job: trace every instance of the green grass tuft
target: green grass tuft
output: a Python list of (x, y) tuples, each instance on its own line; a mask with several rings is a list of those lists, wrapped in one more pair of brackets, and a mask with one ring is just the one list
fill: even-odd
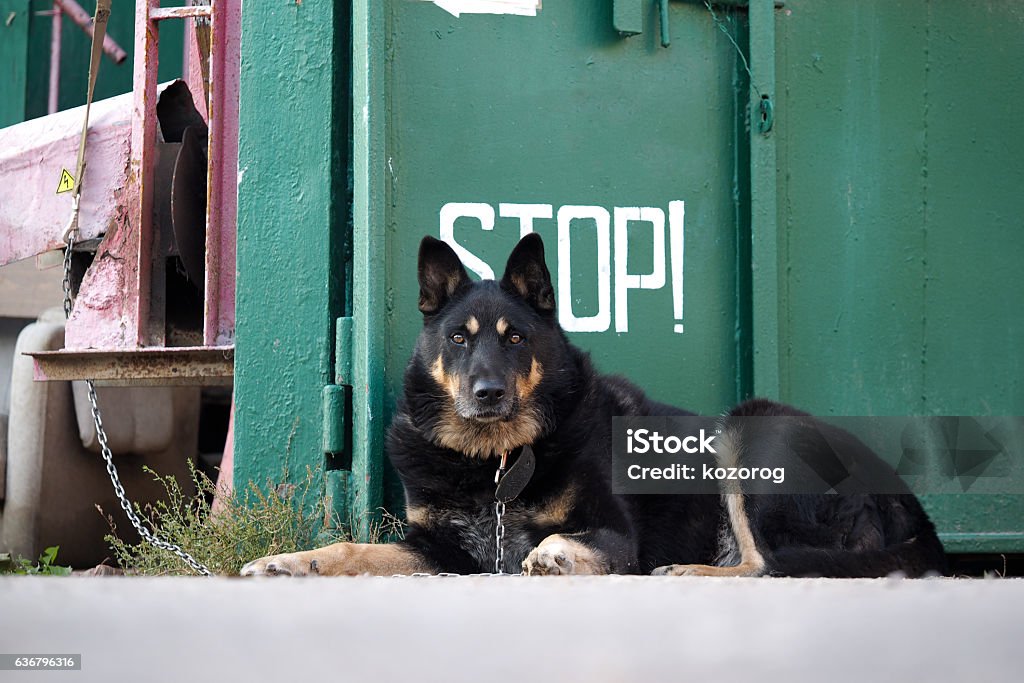
[[(179, 546), (216, 574), (236, 576), (245, 562), (267, 555), (294, 552), (348, 539), (348, 535), (335, 524), (325, 527), (327, 513), (315, 471), (308, 468), (303, 482), (272, 487), (269, 493), (251, 483), (246, 488), (222, 496), (222, 508), (213, 516), (208, 500), (217, 489), (214, 482), (190, 465), (191, 475), (197, 491), (195, 496), (187, 495), (173, 476), (162, 476), (146, 468), (167, 492), (164, 499), (152, 505), (134, 507), (146, 524), (163, 539)], [(173, 553), (153, 547), (144, 541), (131, 545), (120, 538), (110, 517), (112, 533), (106, 537), (118, 563), (128, 574), (157, 576), (176, 575), (195, 575), (194, 571)]]

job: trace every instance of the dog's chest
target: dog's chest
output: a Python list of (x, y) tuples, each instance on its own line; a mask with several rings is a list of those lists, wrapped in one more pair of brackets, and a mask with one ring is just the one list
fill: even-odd
[[(497, 553), (497, 518), (493, 504), (477, 508), (444, 511), (438, 522), (448, 527), (458, 538), (459, 546), (475, 560), (481, 572), (494, 572)], [(525, 506), (513, 503), (507, 505), (501, 521), (504, 527), (502, 572), (519, 574), (523, 560), (536, 545), (531, 530), (532, 511)]]

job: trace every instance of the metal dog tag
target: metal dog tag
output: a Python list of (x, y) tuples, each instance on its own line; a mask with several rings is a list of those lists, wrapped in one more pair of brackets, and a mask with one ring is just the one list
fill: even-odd
[(536, 458), (531, 446), (525, 444), (519, 457), (512, 467), (498, 480), (495, 496), (495, 500), (502, 503), (512, 502), (523, 490), (531, 479), (536, 466)]

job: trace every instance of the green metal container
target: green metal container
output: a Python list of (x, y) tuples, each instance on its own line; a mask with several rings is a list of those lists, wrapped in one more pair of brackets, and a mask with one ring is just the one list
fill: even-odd
[[(862, 0), (754, 0), (750, 2), (564, 1), (545, 3), (535, 16), (451, 14), (425, 0), (354, 1), (350, 9), (317, 3), (248, 5), (243, 15), (236, 380), (236, 483), (277, 481), (320, 467), (335, 508), (365, 537), (377, 509), (401, 504), (384, 465), (382, 439), (420, 323), (416, 308), (415, 253), (421, 235), (442, 236), (457, 244), (476, 276), (500, 276), (505, 257), (524, 231), (544, 236), (563, 324), (603, 371), (627, 374), (660, 399), (714, 414), (751, 395), (770, 396), (825, 415), (1024, 415), (1024, 201), (1024, 138), (1016, 133), (1024, 103), (1024, 80), (1010, 55), (1020, 49), (1024, 15), (1016, 4)], [(951, 551), (1024, 552), (1024, 496), (940, 495), (925, 499)]]

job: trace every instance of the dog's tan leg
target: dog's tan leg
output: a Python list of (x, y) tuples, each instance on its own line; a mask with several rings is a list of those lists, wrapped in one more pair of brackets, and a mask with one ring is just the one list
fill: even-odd
[[(656, 568), (651, 575), (743, 577), (761, 576), (765, 569), (765, 562), (755, 543), (746, 509), (744, 496), (739, 485), (731, 481), (724, 495), (731, 529), (740, 553), (740, 563), (734, 566), (690, 565), (669, 565)], [(717, 458), (724, 466), (734, 466), (738, 464), (742, 445), (735, 433), (727, 433), (719, 440), (720, 448)]]
[(741, 560), (736, 566), (686, 565), (669, 565), (656, 568), (651, 575), (745, 577), (760, 576), (764, 573), (765, 565), (763, 557), (756, 546), (745, 509), (744, 497), (742, 493), (728, 493), (726, 497), (727, 509), (731, 528), (739, 548)]
[(371, 544), (338, 543), (321, 548), (307, 551), (269, 556), (247, 563), (239, 573), (243, 576), (299, 576), (314, 575), (331, 576), (367, 574), (388, 576), (393, 574), (436, 573), (435, 569), (417, 553), (401, 543), (391, 544)]
[(576, 534), (564, 535), (554, 534), (544, 539), (528, 556), (522, 564), (523, 572), (528, 575), (608, 574), (608, 564), (602, 553), (575, 538)]

